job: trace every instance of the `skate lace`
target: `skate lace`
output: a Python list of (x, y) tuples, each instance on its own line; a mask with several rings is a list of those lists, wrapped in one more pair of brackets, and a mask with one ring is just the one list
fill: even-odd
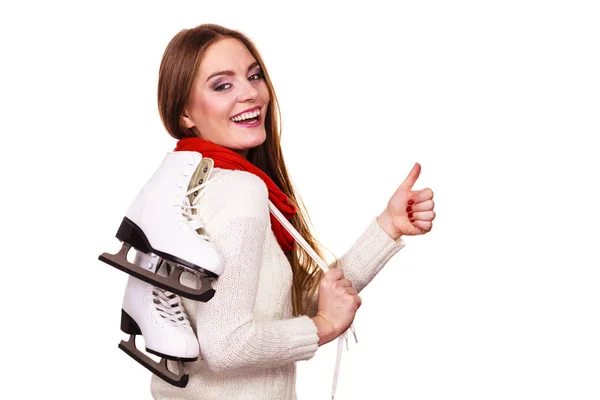
[[(327, 265), (317, 254), (291, 224), (269, 200), (269, 208), (271, 212), (276, 218), (293, 237), (296, 241), (313, 259), (324, 272), (325, 272), (329, 269)], [(346, 344), (346, 349), (349, 350), (348, 345), (348, 330), (344, 334), (339, 337), (338, 342), (336, 361), (332, 386), (331, 398), (334, 399), (336, 392), (341, 362), (344, 341)], [(353, 334), (355, 342), (358, 343), (358, 342), (354, 325), (352, 323), (349, 329)]]
[(178, 327), (187, 326), (191, 326), (187, 314), (184, 309), (179, 296), (178, 295), (163, 289), (156, 287), (152, 287), (153, 301), (156, 309), (161, 317), (167, 320), (170, 325)]
[[(204, 232), (204, 228), (205, 226), (203, 221), (200, 217), (198, 212), (199, 205), (199, 201), (201, 197), (200, 191), (212, 182), (211, 180), (207, 180), (207, 181), (185, 192), (179, 202), (174, 205), (180, 210), (182, 215), (187, 223), (193, 230), (197, 231), (199, 236), (204, 240), (208, 241), (209, 240), (208, 236)], [(195, 194), (193, 201), (190, 204), (189, 195)]]

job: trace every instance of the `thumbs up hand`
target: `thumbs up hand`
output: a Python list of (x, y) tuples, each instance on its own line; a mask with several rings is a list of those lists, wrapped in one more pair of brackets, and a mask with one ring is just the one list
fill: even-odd
[(384, 212), (377, 219), (378, 223), (392, 239), (396, 240), (403, 235), (421, 235), (429, 232), (432, 228), (432, 222), (435, 217), (433, 197), (433, 191), (428, 188), (420, 190), (413, 190), (413, 186), (420, 174), (421, 168), (420, 164), (416, 163), (407, 177), (391, 197)]

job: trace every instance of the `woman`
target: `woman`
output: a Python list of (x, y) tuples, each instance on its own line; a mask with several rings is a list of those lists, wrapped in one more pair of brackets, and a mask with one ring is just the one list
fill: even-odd
[(178, 140), (176, 151), (197, 151), (216, 162), (210, 184), (200, 194), (198, 213), (203, 220), (206, 232), (224, 259), (224, 271), (214, 286), (216, 293), (210, 301), (203, 303), (182, 299), (196, 329), (201, 351), (201, 360), (186, 365), (190, 378), (186, 388), (177, 388), (154, 376), (150, 387), (155, 399), (295, 399), (295, 362), (312, 358), (318, 347), (335, 339), (349, 328), (361, 303), (358, 293), (369, 283), (391, 257), (403, 247), (401, 236), (424, 234), (430, 230), (435, 216), (432, 190), (411, 191), (420, 171), (417, 163), (405, 181), (391, 198), (382, 214), (375, 218), (350, 251), (339, 260), (338, 267), (322, 273), (316, 264), (269, 213), (268, 202), (272, 201), (317, 252), (318, 247), (308, 228), (306, 216), (291, 185), (280, 148), (279, 113), (276, 96), (264, 64), (254, 44), (242, 34), (210, 23), (182, 31), (174, 37), (165, 50), (159, 71), (158, 100), (161, 118), (169, 134)]

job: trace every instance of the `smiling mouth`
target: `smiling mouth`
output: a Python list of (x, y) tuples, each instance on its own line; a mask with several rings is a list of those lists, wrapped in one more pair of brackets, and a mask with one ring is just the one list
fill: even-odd
[(261, 117), (261, 109), (256, 109), (256, 110), (248, 112), (243, 113), (237, 116), (230, 118), (231, 121), (237, 124), (244, 125), (254, 125), (260, 121)]

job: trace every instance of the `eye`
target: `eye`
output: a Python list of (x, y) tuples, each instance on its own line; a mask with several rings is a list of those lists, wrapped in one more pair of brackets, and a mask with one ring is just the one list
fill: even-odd
[(259, 71), (251, 75), (248, 79), (251, 81), (256, 80), (263, 79), (264, 76), (263, 75), (262, 71)]
[(219, 85), (214, 88), (215, 91), (222, 91), (228, 89), (232, 86), (230, 83), (224, 83)]

